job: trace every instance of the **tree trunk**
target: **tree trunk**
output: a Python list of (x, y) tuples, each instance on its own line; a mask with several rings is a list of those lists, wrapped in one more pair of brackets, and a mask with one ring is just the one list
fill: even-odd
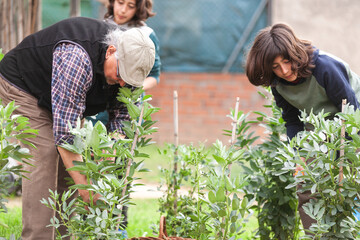
[(80, 5), (80, 0), (70, 0), (70, 17), (73, 17), (80, 16), (81, 12)]

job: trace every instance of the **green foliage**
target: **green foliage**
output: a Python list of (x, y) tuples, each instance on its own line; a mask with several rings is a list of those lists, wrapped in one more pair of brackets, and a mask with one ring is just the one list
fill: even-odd
[[(157, 110), (144, 100), (142, 103), (144, 116), (143, 121), (140, 117), (140, 126), (138, 123), (141, 112), (137, 103), (137, 101), (144, 90), (139, 89), (134, 91), (126, 88), (120, 88), (118, 99), (127, 105), (130, 115), (130, 121), (121, 122), (125, 125), (123, 129), (126, 134), (126, 139), (118, 138), (114, 140), (113, 135), (107, 133), (106, 127), (99, 121), (93, 127), (91, 122), (86, 122), (83, 128), (79, 119), (75, 128), (69, 125), (70, 131), (75, 137), (73, 144), (64, 144), (62, 147), (68, 150), (82, 155), (84, 162), (74, 162), (75, 166), (66, 170), (71, 171), (78, 171), (87, 176), (88, 185), (74, 185), (70, 187), (70, 190), (61, 195), (56, 192), (50, 191), (50, 198), (41, 200), (43, 204), (57, 212), (60, 217), (52, 217), (50, 225), (57, 229), (61, 226), (65, 226), (69, 233), (65, 236), (71, 236), (76, 239), (123, 239), (124, 237), (118, 230), (119, 224), (122, 220), (121, 212), (122, 206), (130, 204), (128, 194), (131, 190), (131, 186), (137, 178), (133, 176), (137, 172), (147, 170), (142, 168), (142, 161), (138, 162), (132, 161), (136, 157), (148, 157), (148, 155), (140, 153), (137, 149), (147, 145), (150, 141), (145, 137), (156, 131), (152, 126), (154, 122), (151, 119), (151, 114)], [(71, 199), (77, 189), (82, 189), (90, 191), (90, 203), (83, 202), (81, 197)], [(95, 194), (100, 194), (101, 196), (98, 202), (94, 205), (92, 199)], [(129, 175), (126, 177), (128, 163), (130, 167)], [(125, 196), (123, 193), (125, 186), (127, 190)]]
[[(152, 223), (157, 222), (157, 230), (159, 227), (158, 223), (160, 218), (158, 210), (158, 199), (138, 199), (132, 199), (132, 201), (136, 206), (129, 207), (128, 218), (129, 223), (127, 228), (126, 228), (129, 238), (133, 237), (142, 236), (151, 236), (152, 231), (150, 227)], [(22, 219), (21, 207), (10, 207), (7, 213), (0, 213), (0, 221), (4, 222), (8, 227), (4, 227), (0, 226), (0, 240), (9, 239), (11, 235), (15, 235), (16, 239), (20, 239), (22, 230), (22, 226), (21, 217)]]
[[(0, 176), (0, 212), (8, 212), (5, 204), (8, 200), (5, 198), (8, 194), (8, 190), (11, 185), (8, 180), (9, 174), (15, 174), (19, 176), (23, 176), (24, 170), (22, 170), (22, 165), (12, 166), (14, 167), (8, 167), (9, 159), (12, 158), (24, 164), (31, 164), (31, 156), (28, 149), (20, 147), (20, 143), (34, 147), (27, 139), (30, 138), (36, 137), (37, 130), (31, 129), (27, 118), (19, 115), (15, 115), (14, 111), (19, 106), (15, 106), (15, 102), (11, 102), (5, 106), (0, 105)], [(10, 227), (0, 221), (0, 225), (7, 228)], [(11, 238), (15, 238), (13, 235)]]
[[(284, 162), (279, 156), (278, 148), (283, 146), (286, 141), (284, 137), (285, 132), (285, 128), (280, 109), (276, 106), (273, 100), (271, 104), (264, 106), (272, 111), (272, 116), (261, 112), (253, 112), (258, 116), (256, 121), (247, 121), (245, 115), (240, 112), (238, 118), (242, 127), (237, 128), (237, 141), (235, 145), (241, 149), (246, 149), (244, 160), (242, 162), (244, 171), (243, 175), (250, 176), (248, 183), (244, 190), (249, 199), (255, 198), (256, 203), (253, 207), (258, 214), (258, 223), (259, 227), (257, 235), (261, 239), (298, 239), (300, 231), (300, 221), (297, 212), (297, 201), (295, 192), (295, 188), (287, 188), (285, 187), (294, 182), (291, 172), (287, 172), (283, 170)], [(267, 134), (266, 138), (260, 143), (253, 146), (247, 143), (254, 143), (258, 137), (247, 133), (249, 129), (248, 125), (254, 123), (264, 127)]]
[[(169, 155), (170, 169), (161, 169), (165, 179), (166, 190), (164, 198), (160, 199), (160, 211), (166, 215), (167, 219), (167, 230), (169, 235), (193, 238), (198, 240), (207, 239), (238, 239), (243, 233), (245, 229), (245, 225), (252, 213), (249, 209), (253, 203), (253, 199), (249, 200), (247, 197), (243, 197), (242, 189), (246, 183), (246, 179), (240, 175), (230, 176), (230, 166), (238, 161), (243, 157), (244, 151), (233, 147), (228, 148), (218, 141), (214, 145), (214, 153), (210, 159), (203, 146), (196, 148), (192, 146), (180, 146), (176, 149), (173, 145), (169, 145), (168, 149), (164, 150), (163, 155)], [(187, 181), (191, 187), (186, 195), (178, 196), (175, 191), (181, 188)], [(175, 162), (179, 167), (177, 171), (173, 171)]]
[[(197, 148), (192, 145), (180, 145), (176, 149), (174, 145), (168, 144), (162, 152), (159, 148), (160, 155), (161, 154), (168, 157), (169, 164), (169, 168), (161, 168), (161, 172), (163, 175), (162, 183), (165, 187), (166, 190), (163, 198), (159, 198), (160, 212), (166, 216), (167, 230), (169, 236), (176, 236), (189, 237), (199, 231), (198, 225), (193, 222), (197, 221), (200, 225), (203, 218), (199, 214), (201, 207), (200, 203), (196, 198), (196, 196), (203, 195), (202, 191), (204, 187), (200, 180), (204, 177), (204, 169), (207, 165), (209, 161), (207, 152), (203, 145)], [(178, 195), (178, 191), (186, 182), (191, 187), (187, 190), (187, 194)], [(177, 169), (175, 172), (174, 167), (175, 163), (177, 165)], [(201, 230), (205, 230), (203, 224)]]
[(3, 52), (2, 54), (2, 49), (0, 47), (0, 62), (4, 56)]
[(0, 213), (0, 221), (2, 221), (7, 226), (0, 225), (0, 240), (4, 240), (9, 239), (12, 237), (12, 239), (20, 239), (21, 237), (22, 228), (21, 215), (21, 208), (15, 208), (9, 208), (7, 212), (5, 213)]
[[(301, 174), (297, 175), (293, 184), (289, 184), (288, 188), (292, 188), (296, 185), (301, 184), (302, 188), (298, 191), (310, 191), (315, 199), (304, 205), (305, 212), (317, 222), (310, 227), (311, 232), (315, 237), (308, 236), (309, 239), (359, 239), (360, 226), (353, 216), (355, 210), (359, 210), (360, 202), (359, 197), (360, 187), (359, 182), (360, 178), (359, 171), (360, 170), (358, 133), (360, 128), (359, 122), (360, 110), (353, 111), (353, 108), (347, 108), (346, 113), (340, 113), (332, 119), (327, 118), (329, 115), (322, 112), (316, 115), (311, 112), (309, 115), (302, 113), (301, 120), (313, 126), (313, 130), (301, 132), (289, 143), (282, 146), (279, 150), (281, 154), (277, 157), (282, 159), (285, 163), (283, 168), (284, 172), (293, 172), (297, 165), (301, 165), (304, 169)], [(341, 130), (344, 123), (345, 136), (341, 136)], [(344, 155), (340, 155), (340, 150), (344, 150)], [(307, 160), (307, 164), (300, 159), (303, 158)], [(341, 168), (343, 168), (343, 174), (341, 174)]]
[(158, 210), (159, 206), (158, 203), (158, 199), (154, 198), (139, 198), (137, 199), (132, 199), (132, 202), (136, 205), (129, 208), (128, 217), (128, 225), (126, 229), (128, 234), (128, 238), (143, 236), (158, 236), (158, 234), (153, 233), (152, 224), (156, 224), (156, 230), (158, 233), (159, 225), (160, 214)]
[(244, 198), (243, 189), (247, 182), (247, 177), (243, 177), (241, 174), (231, 177), (230, 172), (230, 166), (242, 159), (244, 153), (243, 149), (238, 150), (232, 146), (228, 148), (218, 141), (214, 144), (215, 150), (213, 156), (216, 162), (207, 175), (207, 181), (206, 186), (209, 191), (207, 195), (207, 199), (204, 199), (209, 210), (205, 211), (209, 219), (207, 224), (213, 231), (216, 239), (239, 239), (240, 236), (244, 231), (248, 218), (252, 215), (252, 211), (249, 210), (253, 203), (254, 199), (249, 200), (246, 196)]

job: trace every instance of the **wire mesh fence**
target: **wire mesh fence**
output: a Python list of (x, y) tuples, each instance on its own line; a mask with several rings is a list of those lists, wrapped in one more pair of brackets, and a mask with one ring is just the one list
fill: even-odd
[[(182, 72), (221, 72), (224, 68), (229, 58), (238, 42), (248, 28), (249, 23), (253, 22), (252, 27), (244, 40), (242, 46), (233, 62), (229, 68), (229, 72), (242, 72), (243, 68), (244, 52), (254, 36), (259, 30), (268, 24), (268, 8), (267, 3), (270, 1), (262, 0), (184, 0), (179, 1), (171, 0), (154, 0), (154, 11), (158, 14), (147, 21), (148, 25), (154, 29), (160, 41), (161, 47), (160, 53), (163, 64), (163, 71)], [(259, 13), (255, 20), (253, 17), (257, 10)]]
[[(160, 41), (160, 53), (162, 64), (162, 71), (173, 72), (243, 72), (245, 54), (256, 33), (268, 24), (269, 7), (268, 3), (272, 0), (153, 0), (153, 9), (157, 15), (147, 20), (147, 24), (153, 28)], [(5, 52), (14, 47), (26, 36), (42, 27), (46, 27), (69, 16), (70, 0), (0, 0), (0, 47)], [(81, 0), (81, 16), (103, 19), (105, 9), (103, 0)]]

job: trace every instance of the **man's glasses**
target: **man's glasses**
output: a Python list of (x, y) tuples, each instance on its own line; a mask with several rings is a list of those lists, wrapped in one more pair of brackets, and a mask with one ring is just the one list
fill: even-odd
[(117, 63), (116, 70), (117, 70), (116, 74), (117, 78), (120, 78), (121, 79), (119, 68), (119, 61), (120, 60), (116, 59)]

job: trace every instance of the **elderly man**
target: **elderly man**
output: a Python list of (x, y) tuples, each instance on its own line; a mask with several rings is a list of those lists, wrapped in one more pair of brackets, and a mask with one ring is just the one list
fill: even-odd
[[(70, 143), (74, 140), (68, 129), (68, 120), (74, 126), (78, 117), (83, 118), (105, 110), (109, 112), (110, 118), (107, 126), (109, 131), (117, 131), (121, 133), (122, 121), (128, 119), (128, 114), (125, 107), (115, 99), (119, 88), (128, 85), (135, 87), (140, 87), (154, 64), (155, 51), (153, 42), (137, 28), (124, 32), (98, 20), (80, 17), (66, 19), (27, 37), (17, 46), (6, 54), (0, 64), (0, 96), (4, 104), (14, 100), (16, 104), (20, 106), (15, 113), (28, 117), (32, 128), (40, 130), (38, 136), (31, 140), (37, 149), (31, 149), (34, 161), (34, 167), (25, 166), (25, 170), (30, 171), (26, 175), (30, 180), (24, 179), (22, 193), (23, 229), (22, 240), (47, 240), (54, 239), (55, 234), (53, 228), (47, 228), (50, 218), (54, 215), (53, 211), (40, 203), (40, 199), (49, 197), (49, 189), (56, 190), (60, 193), (66, 190), (64, 177), (69, 173), (76, 184), (87, 184), (86, 177), (75, 170), (68, 173), (64, 170), (73, 166), (73, 160), (82, 161), (81, 155), (70, 152), (61, 147), (61, 143)], [(84, 190), (77, 190), (83, 200), (89, 202), (89, 192)]]

